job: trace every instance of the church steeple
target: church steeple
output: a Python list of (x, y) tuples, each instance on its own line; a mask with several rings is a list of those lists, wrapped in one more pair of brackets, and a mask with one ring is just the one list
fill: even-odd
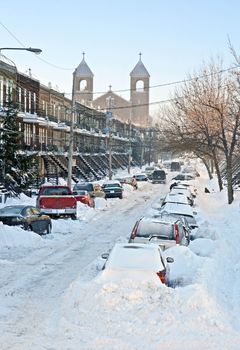
[(150, 75), (142, 62), (141, 55), (142, 57), (142, 53), (140, 51), (139, 56), (139, 60), (138, 62), (132, 71), (131, 70), (130, 76), (133, 77), (150, 77)]
[(139, 60), (133, 69), (130, 74), (130, 89), (131, 93), (132, 113), (132, 119), (133, 123), (144, 126), (148, 126), (149, 120), (149, 89), (150, 75), (142, 61), (142, 54), (140, 51), (139, 56)]
[(93, 73), (87, 64), (85, 60), (85, 52), (82, 53), (83, 57), (82, 60), (78, 67), (76, 69), (76, 76), (87, 77), (92, 77), (93, 79), (94, 75)]
[(82, 60), (78, 66), (75, 70), (73, 74), (74, 84), (74, 100), (86, 105), (90, 105), (90, 103), (93, 99), (93, 79), (94, 75), (93, 73), (87, 64), (85, 60), (85, 52), (82, 53), (83, 57)]

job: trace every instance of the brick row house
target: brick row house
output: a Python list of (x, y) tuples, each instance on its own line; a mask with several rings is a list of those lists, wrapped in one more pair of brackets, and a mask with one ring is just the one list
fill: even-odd
[(63, 94), (55, 90), (50, 86), (45, 86), (31, 76), (18, 72), (16, 67), (0, 59), (0, 123), (4, 115), (3, 111), (9, 100), (17, 103), (19, 112), (18, 113), (19, 130), (24, 135), (22, 149), (28, 152), (34, 152), (39, 160), (39, 173), (41, 177), (58, 179), (59, 176), (67, 177), (67, 165), (71, 119), (74, 115), (74, 148), (73, 177), (75, 181), (99, 178), (107, 174), (108, 161), (109, 127), (111, 131), (111, 143), (113, 154), (113, 168), (126, 167), (128, 162), (129, 154), (129, 147), (135, 148), (135, 155), (140, 154), (139, 147), (143, 147), (145, 130), (126, 121), (121, 121), (113, 116), (109, 122), (106, 117), (106, 111), (92, 108), (76, 101), (74, 105), (74, 114), (72, 112), (72, 101)]

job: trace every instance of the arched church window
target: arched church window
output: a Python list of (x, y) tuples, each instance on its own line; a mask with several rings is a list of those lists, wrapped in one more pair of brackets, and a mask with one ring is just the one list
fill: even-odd
[(144, 90), (144, 82), (142, 80), (138, 80), (136, 83), (136, 91), (141, 92), (145, 91)]
[(87, 90), (87, 81), (85, 80), (81, 80), (79, 84), (79, 90), (82, 91)]

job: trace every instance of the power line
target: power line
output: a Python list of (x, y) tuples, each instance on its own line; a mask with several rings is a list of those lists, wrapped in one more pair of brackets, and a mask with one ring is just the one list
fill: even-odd
[[(146, 87), (146, 89), (151, 89), (170, 86), (175, 85), (181, 84), (196, 80), (197, 79), (201, 79), (214, 75), (221, 74), (226, 72), (240, 67), (240, 65), (236, 65), (236, 66), (220, 70), (214, 73), (205, 74), (198, 76), (192, 78), (179, 80), (171, 82), (164, 83), (153, 85)], [(59, 66), (50, 62), (49, 62), (41, 57), (36, 55), (36, 57), (45, 63), (55, 68), (63, 70), (70, 70), (72, 71), (76, 68), (68, 68)], [(7, 28), (1, 21), (0, 23), (8, 32), (21, 46), (25, 48), (25, 45)], [(121, 92), (128, 92), (135, 91), (135, 89), (123, 89), (113, 90), (112, 92), (116, 93)], [(99, 91), (95, 92), (91, 92), (94, 94), (104, 94), (108, 92), (109, 91)], [(64, 92), (65, 95), (72, 95), (72, 92)], [(84, 92), (81, 93), (84, 94)], [(88, 94), (88, 92), (85, 93)]]

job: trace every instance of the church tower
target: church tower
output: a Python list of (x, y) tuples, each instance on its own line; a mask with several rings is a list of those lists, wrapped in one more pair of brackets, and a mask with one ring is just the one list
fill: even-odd
[(93, 79), (94, 75), (91, 70), (87, 64), (85, 60), (85, 54), (83, 51), (83, 58), (81, 62), (78, 67), (77, 67), (73, 73), (73, 83), (74, 81), (73, 88), (73, 100), (82, 104), (87, 105), (91, 105), (91, 103), (93, 99)]
[(141, 53), (139, 53), (139, 61), (131, 72), (130, 77), (131, 98), (132, 110), (131, 115), (132, 123), (142, 126), (149, 126), (149, 88), (150, 76), (141, 59)]

